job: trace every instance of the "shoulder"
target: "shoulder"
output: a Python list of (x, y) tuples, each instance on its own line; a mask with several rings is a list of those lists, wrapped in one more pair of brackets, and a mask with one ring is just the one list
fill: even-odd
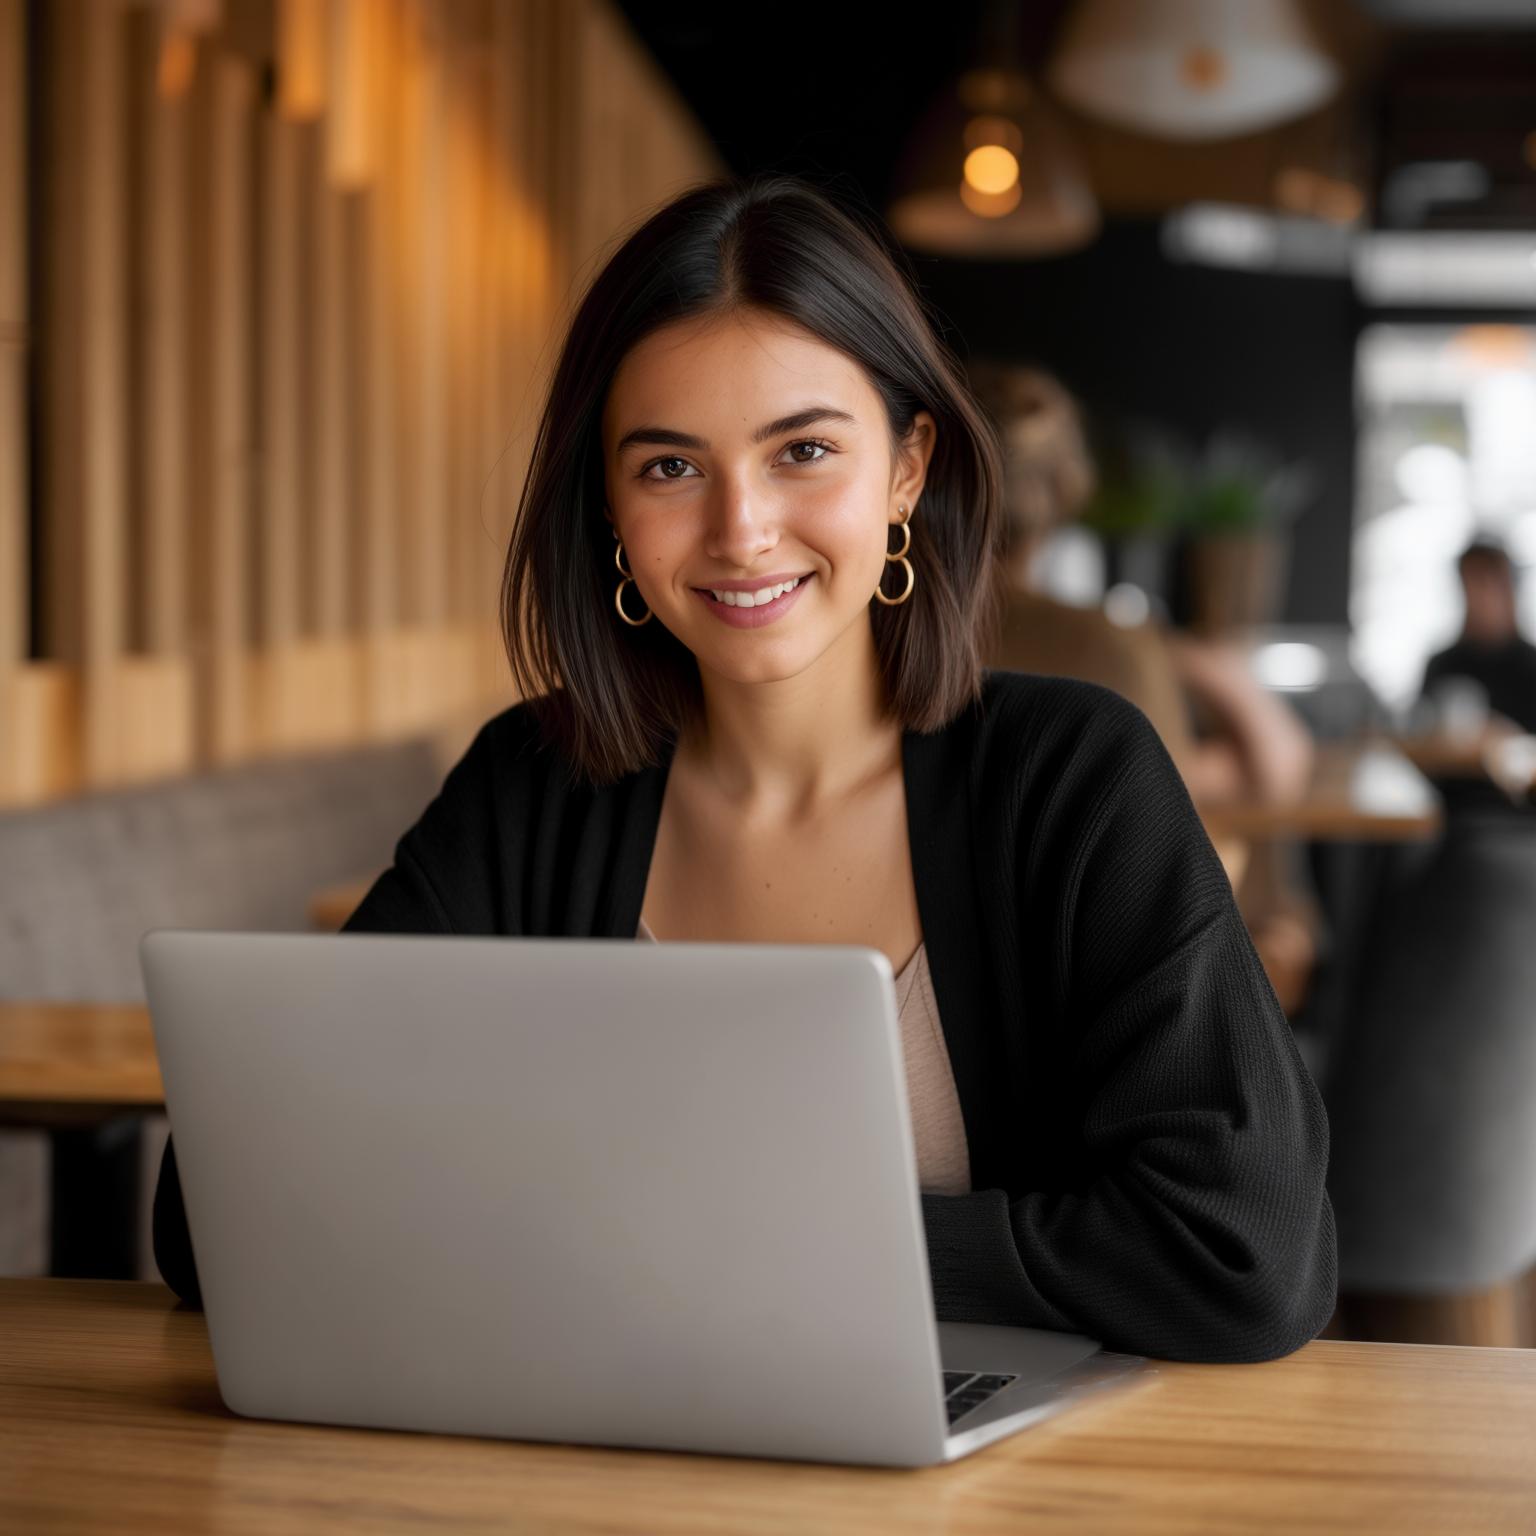
[(554, 744), (547, 722), (552, 698), (543, 696), (514, 703), (485, 721), (455, 768), (472, 770), (471, 777), (490, 771), (498, 780), (549, 777), (564, 780), (575, 779), (570, 762)]
[(980, 697), (975, 708), (979, 735), (991, 750), (1005, 751), (1022, 749), (1091, 757), (1111, 754), (1137, 742), (1158, 739), (1142, 709), (1109, 687), (1077, 679), (989, 669), (984, 674)]
[(1000, 823), (1081, 825), (1106, 798), (1144, 793), (1150, 803), (1183, 796), (1183, 784), (1157, 732), (1140, 709), (1110, 688), (1075, 679), (990, 669), (985, 672), (979, 696), (948, 728), (951, 769), (965, 772), (981, 814)]

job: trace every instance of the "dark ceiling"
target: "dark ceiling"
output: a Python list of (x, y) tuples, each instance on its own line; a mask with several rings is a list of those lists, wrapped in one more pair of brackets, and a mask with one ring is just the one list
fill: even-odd
[[(1272, 133), (1204, 145), (1167, 145), (1068, 114), (1102, 203), (1111, 215), (1149, 215), (1198, 197), (1267, 203), (1276, 168), (1290, 159), (1341, 152), (1366, 186), (1377, 225), (1536, 229), (1536, 0), (1303, 0), (1311, 25), (1343, 67), (1348, 87), (1332, 108)], [(784, 170), (856, 187), (877, 208), (890, 198), (903, 148), (937, 96), (958, 73), (981, 58), (1005, 57), (1036, 71), (1047, 57), (1071, 0), (947, 0), (942, 5), (727, 8), (704, 0), (620, 0), (620, 8), (736, 171)], [(1487, 172), (1484, 191), (1449, 204), (1418, 204), (1411, 220), (1379, 194), (1402, 164), (1425, 160), (1473, 161)]]

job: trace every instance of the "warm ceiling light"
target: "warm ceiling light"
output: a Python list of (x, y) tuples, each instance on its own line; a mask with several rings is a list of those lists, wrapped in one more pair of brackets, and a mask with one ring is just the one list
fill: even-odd
[(888, 207), (887, 220), (899, 239), (915, 249), (969, 257), (1003, 259), (1061, 253), (1087, 244), (1099, 231), (1098, 207), (1067, 128), (1045, 98), (1017, 69), (989, 68), (970, 71), (944, 93), (910, 141), (898, 179), (902, 190)]
[(1225, 54), (1217, 49), (1202, 45), (1197, 45), (1188, 50), (1181, 59), (1179, 65), (1181, 78), (1186, 85), (1196, 91), (1210, 91), (1220, 89), (1227, 81), (1229, 74), (1229, 65)]
[(970, 150), (984, 146), (999, 145), (1009, 150), (1017, 157), (1023, 151), (1023, 136), (1015, 120), (999, 115), (984, 115), (970, 119), (965, 126), (963, 138), (966, 148)]
[(1021, 189), (1017, 181), (1010, 187), (1000, 192), (987, 192), (978, 190), (968, 181), (963, 181), (959, 189), (960, 200), (969, 211), (983, 218), (1000, 219), (1011, 213), (1018, 207), (1022, 196)]
[(1320, 106), (1337, 88), (1340, 73), (1332, 60), (1313, 43), (1291, 0), (1081, 0), (1069, 16), (1047, 76), (1058, 96), (1084, 111), (1124, 128), (1170, 138), (1192, 140), (1223, 137), (1269, 127)]
[(964, 184), (975, 192), (993, 196), (1004, 194), (1017, 187), (1019, 182), (1019, 161), (1013, 153), (1002, 145), (990, 144), (973, 149), (965, 158), (963, 170)]

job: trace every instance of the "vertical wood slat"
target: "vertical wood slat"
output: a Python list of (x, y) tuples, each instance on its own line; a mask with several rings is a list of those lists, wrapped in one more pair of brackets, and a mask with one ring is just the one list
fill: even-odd
[(229, 763), (243, 756), (251, 742), (246, 652), (251, 634), (248, 571), (250, 545), (253, 378), (249, 298), (254, 271), (250, 227), (255, 83), (249, 64), (203, 43), (193, 90), (195, 163), (190, 194), (194, 207), (203, 210), (192, 258), (191, 286), (197, 308), (192, 387), (194, 541), (192, 547), (193, 638), (200, 754), (211, 763)]
[(359, 190), (371, 181), (376, 167), (377, 94), (375, 33), (378, 10), (387, 0), (330, 0), (327, 39), (326, 171), (333, 185), (344, 190)]
[(327, 39), (330, 0), (277, 0), (275, 34), (279, 115), (290, 122), (308, 122), (320, 117), (326, 106), (328, 62)]
[(549, 204), (555, 256), (555, 278), (552, 296), (551, 325), (557, 336), (563, 334), (573, 314), (578, 263), (585, 254), (578, 251), (578, 203), (582, 174), (579, 150), (579, 125), (588, 105), (582, 98), (580, 44), (595, 0), (562, 0), (553, 6), (551, 49), (552, 76), (554, 84), (549, 176)]
[(258, 637), (267, 650), (293, 645), (301, 633), (302, 530), (304, 495), (301, 455), (302, 368), (299, 266), (303, 195), (300, 128), (275, 114), (264, 114), (261, 121), (261, 334), (260, 338), (262, 449)]
[(504, 274), (500, 267), (505, 258), (507, 224), (504, 185), (499, 159), (505, 126), (502, 102), (507, 82), (499, 48), (500, 39), (494, 23), (484, 43), (483, 82), (477, 137), (482, 147), (478, 189), (484, 218), (479, 278), (482, 331), (475, 387), (475, 407), (478, 413), (480, 474), (473, 507), (456, 519), (454, 611), (461, 623), (472, 624), (482, 611), (482, 594), (489, 585), (482, 549), (486, 529), (498, 526), (505, 463), (498, 462), (511, 421), (502, 387), (505, 375), (501, 359), (507, 346)]
[[(504, 296), (504, 334), (501, 396), (505, 412), (504, 439), (499, 454), (496, 478), (499, 494), (490, 534), (502, 555), (508, 546), (526, 476), (538, 416), (534, 386), (537, 250), (543, 236), (534, 165), (536, 91), (533, 0), (514, 0), (497, 10), (494, 38), (498, 67), (498, 135), (503, 230), (499, 280)], [(487, 614), (494, 612), (491, 593), (481, 591)]]
[(50, 506), (47, 527), (47, 644), (51, 654), (80, 668), (83, 766), (89, 782), (111, 783), (116, 776), (117, 726), (112, 670), (126, 646), (125, 520), (126, 516), (124, 160), (123, 148), (124, 52), (120, 7), (66, 0), (46, 11), (51, 29), (54, 146), (72, 174), (61, 179), (51, 221), (47, 324), (50, 338), (45, 408)]
[(24, 0), (0, 0), (0, 678), (23, 663), (29, 655), (30, 595), (27, 514), (28, 481), (26, 453), (26, 373), (28, 346), (26, 231), (26, 106), (28, 91), (26, 64), (26, 8)]
[(392, 351), (395, 394), (391, 448), (399, 514), (397, 616), (406, 623), (414, 620), (418, 607), (417, 537), (418, 451), (421, 432), (422, 313), (419, 298), (423, 212), (421, 180), (425, 42), (426, 20), (422, 0), (390, 0), (389, 11), (390, 84), (384, 94), (389, 106), (382, 125), (378, 187), (383, 203), (381, 215), (392, 254), (391, 284), (395, 299), (388, 341)]
[(450, 342), (452, 461), (446, 516), (430, 533), (439, 564), (438, 623), (461, 614), (468, 574), (464, 553), (467, 532), (478, 515), (482, 480), (481, 439), (479, 353), (485, 338), (481, 301), (481, 273), (484, 266), (485, 230), (481, 206), (481, 175), (486, 151), (480, 104), (484, 93), (484, 44), (461, 5), (449, 60), (449, 97), (452, 122), (449, 144), (450, 243), (449, 258)]
[[(399, 348), (395, 332), (399, 266), (392, 236), (388, 188), (380, 168), (381, 123), (371, 115), (366, 125), (371, 155), (369, 185), (358, 196), (356, 209), (358, 328), (354, 353), (361, 417), (354, 451), (358, 454), (359, 488), (354, 550), (356, 625), (366, 654), (364, 716), (375, 734), (389, 734), (395, 720), (401, 683), (397, 670), (391, 666), (388, 641), (398, 621), (400, 604), (399, 507), (395, 462), (398, 409), (395, 363)], [(368, 10), (362, 45), (369, 56), (365, 71), (386, 100), (393, 81), (392, 2), (378, 0)]]
[(525, 323), (530, 354), (529, 381), (529, 410), (534, 413), (543, 395), (549, 335), (552, 321), (556, 238), (552, 191), (552, 145), (557, 104), (554, 74), (554, 13), (551, 0), (528, 0), (526, 101), (528, 106), (525, 162), (531, 210), (525, 277), (528, 285)]
[(402, 177), (409, 214), (401, 233), (410, 258), (402, 309), (411, 317), (413, 352), (411, 461), (404, 481), (410, 488), (405, 509), (405, 547), (409, 551), (406, 614), (413, 623), (435, 623), (443, 621), (443, 546), (447, 517), (445, 435), (448, 390), (446, 321), (449, 299), (445, 287), (452, 207), (446, 182), (448, 144), (450, 13), (444, 0), (419, 0), (408, 71), (414, 78), (407, 95), (414, 145)]
[[(142, 514), (139, 523), (145, 543), (142, 642), (151, 655), (182, 657), (187, 647), (189, 472), (187, 347), (188, 105), (184, 94), (169, 97), (152, 88), (141, 93), (141, 118), (135, 127), (142, 145), (144, 176), (138, 233), (143, 286), (140, 297), (139, 418), (142, 443)], [(163, 46), (165, 21), (158, 17), (157, 45)]]
[(513, 459), (515, 354), (518, 343), (511, 266), (517, 229), (517, 184), (513, 162), (518, 149), (513, 42), (519, 18), (516, 7), (493, 6), (489, 38), (490, 76), (486, 126), (489, 227), (487, 238), (487, 321), (490, 334), (482, 399), (486, 491), (473, 519), (463, 524), (459, 613), (469, 623), (492, 613), (489, 551), (505, 554), (500, 534), (513, 500), (511, 469)]
[(305, 180), (309, 203), (313, 297), (308, 366), (313, 380), (311, 481), (310, 632), (322, 638), (336, 638), (348, 631), (351, 614), (349, 591), (350, 531), (354, 514), (354, 488), (351, 467), (353, 397), (349, 388), (350, 326), (347, 201), (325, 174), (324, 141), (317, 136), (309, 140)]

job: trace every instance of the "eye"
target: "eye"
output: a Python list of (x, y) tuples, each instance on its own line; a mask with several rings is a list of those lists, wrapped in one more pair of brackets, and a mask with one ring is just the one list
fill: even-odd
[(798, 464), (809, 464), (818, 462), (830, 453), (835, 451), (830, 444), (821, 440), (812, 439), (796, 441), (788, 445), (786, 451), (793, 456), (800, 449), (816, 449), (815, 457), (792, 457), (791, 462)]
[[(673, 455), (649, 461), (640, 472), (640, 478), (676, 480), (686, 477), (683, 471), (693, 468), (685, 459)], [(654, 476), (649, 472), (655, 467), (661, 467), (663, 472), (660, 476)]]

